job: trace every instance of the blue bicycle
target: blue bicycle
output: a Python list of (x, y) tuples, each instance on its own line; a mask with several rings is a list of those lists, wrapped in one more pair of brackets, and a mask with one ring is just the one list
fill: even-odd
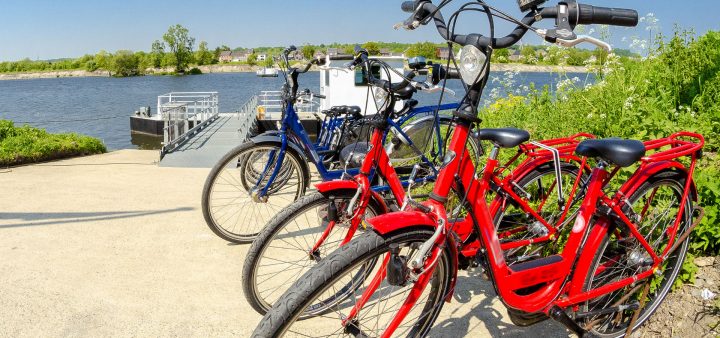
[[(311, 178), (311, 162), (323, 182), (356, 175), (367, 146), (365, 142), (347, 142), (361, 137), (359, 131), (366, 122), (376, 120), (372, 117), (361, 117), (359, 107), (337, 107), (329, 112), (316, 143), (312, 142), (300, 121), (294, 106), (296, 100), (312, 95), (308, 90), (298, 92), (298, 76), (308, 71), (314, 65), (322, 65), (322, 59), (314, 60), (301, 69), (290, 67), (287, 56), (295, 49), (291, 47), (283, 53), (285, 84), (283, 88), (283, 113), (279, 130), (266, 132), (254, 137), (227, 153), (212, 169), (204, 186), (202, 200), (203, 213), (207, 224), (217, 236), (234, 243), (250, 243), (271, 218), (305, 194)], [(435, 163), (444, 156), (444, 134), (453, 123), (452, 117), (436, 113), (440, 111), (458, 109), (458, 104), (424, 107), (416, 107), (417, 101), (411, 99), (416, 90), (408, 90), (403, 108), (388, 118), (386, 126), (386, 139), (390, 140), (385, 147), (393, 163), (421, 162), (427, 164), (432, 175), (435, 170)], [(373, 189), (379, 192), (388, 191), (387, 187), (378, 186)], [(312, 96), (322, 98), (321, 94)]]

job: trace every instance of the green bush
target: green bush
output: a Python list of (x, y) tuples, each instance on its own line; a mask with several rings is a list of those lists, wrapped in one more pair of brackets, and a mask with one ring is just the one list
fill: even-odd
[(189, 75), (199, 75), (203, 74), (201, 70), (199, 68), (195, 67), (193, 68), (191, 68), (188, 72)]
[(601, 137), (621, 137), (645, 140), (664, 137), (676, 132), (685, 130), (702, 134), (706, 137), (705, 158), (699, 161), (695, 176), (701, 206), (705, 207), (706, 215), (691, 237), (693, 255), (720, 255), (720, 228), (717, 224), (719, 214), (718, 205), (720, 201), (720, 166), (716, 155), (720, 146), (720, 32), (712, 31), (699, 38), (694, 38), (685, 33), (677, 33), (666, 42), (661, 41), (656, 50), (644, 59), (621, 59), (611, 56), (603, 69), (598, 69), (598, 78), (596, 84), (587, 86), (577, 79), (565, 79), (554, 88), (528, 88), (529, 95), (511, 94), (489, 105), (480, 112), (486, 127), (500, 127), (513, 126), (530, 130), (534, 139), (559, 137), (578, 132), (589, 132)]
[(0, 120), (0, 165), (4, 166), (17, 165), (84, 155), (96, 154), (106, 152), (106, 146), (98, 139), (73, 133), (61, 134), (50, 134), (43, 129), (39, 129), (28, 126), (15, 127), (13, 121)]

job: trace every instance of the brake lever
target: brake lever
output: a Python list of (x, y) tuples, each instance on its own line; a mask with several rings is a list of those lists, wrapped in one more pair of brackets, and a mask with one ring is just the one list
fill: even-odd
[(449, 94), (454, 97), (456, 97), (456, 92), (448, 88), (441, 86), (427, 86), (423, 88), (416, 87), (423, 91), (423, 92), (430, 93), (445, 92)]
[(351, 69), (348, 68), (351, 66), (351, 63), (347, 63), (346, 66), (347, 67), (320, 67), (320, 69), (325, 70), (336, 70), (345, 72), (349, 72)]
[(567, 40), (559, 38), (556, 40), (556, 44), (565, 47), (573, 47), (581, 43), (585, 43), (586, 42), (594, 45), (605, 50), (610, 53), (613, 49), (611, 45), (599, 39), (595, 38), (591, 36), (583, 35), (579, 35), (575, 39)]
[(400, 28), (404, 28), (406, 30), (411, 31), (417, 29), (421, 24), (421, 22), (416, 20), (412, 20), (411, 18), (405, 21), (395, 24), (392, 29), (399, 30)]

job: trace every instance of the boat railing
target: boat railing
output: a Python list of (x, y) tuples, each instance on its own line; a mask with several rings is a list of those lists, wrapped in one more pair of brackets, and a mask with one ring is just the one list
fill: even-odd
[[(272, 120), (277, 120), (281, 119), (283, 106), (282, 93), (281, 91), (261, 91), (257, 97), (257, 111), (259, 119)], [(294, 106), (296, 111), (300, 114), (309, 114), (318, 113), (321, 105), (318, 99), (312, 96), (304, 96), (297, 100)]]
[(161, 158), (167, 153), (173, 150), (185, 141), (191, 136), (208, 125), (219, 116), (219, 106), (218, 108), (219, 97), (217, 92), (173, 92), (167, 94), (158, 96), (158, 101), (157, 110), (164, 122), (164, 136), (163, 145), (161, 151)]

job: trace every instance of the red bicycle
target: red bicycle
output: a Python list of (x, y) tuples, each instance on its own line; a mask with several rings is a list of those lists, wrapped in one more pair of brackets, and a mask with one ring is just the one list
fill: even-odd
[[(349, 179), (324, 182), (316, 185), (318, 192), (301, 198), (273, 218), (258, 236), (249, 250), (243, 269), (243, 289), (248, 302), (259, 312), (265, 314), (283, 293), (308, 270), (340, 246), (347, 244), (359, 230), (364, 233), (368, 228), (365, 219), (405, 208), (407, 198), (402, 181), (382, 146), (388, 130), (376, 122), (369, 145), (349, 145), (346, 149), (354, 149), (358, 158), (362, 158), (359, 174)], [(541, 248), (540, 244), (551, 242), (567, 218), (568, 211), (574, 208), (562, 208), (573, 196), (572, 192), (565, 200), (564, 194), (576, 180), (582, 159), (572, 152), (581, 140), (594, 137), (588, 134), (579, 134), (564, 138), (528, 143), (529, 132), (517, 129), (479, 129), (472, 138), (478, 141), (502, 139), (505, 148), (518, 148), (518, 152), (493, 174), (494, 192), (493, 216), (505, 233), (504, 239), (509, 250), (506, 258), (514, 263), (525, 261)], [(536, 218), (528, 224), (514, 214), (514, 206)], [(370, 188), (374, 175), (381, 178), (387, 191)], [(395, 97), (392, 88), (405, 88), (411, 81), (389, 85), (391, 99)], [(420, 166), (416, 166), (407, 181), (415, 183)], [(471, 154), (477, 153), (478, 145), (474, 142), (466, 150)], [(428, 183), (427, 178), (435, 175), (429, 168), (424, 169), (429, 172), (419, 183)], [(460, 264), (465, 268), (474, 264), (474, 260), (466, 259)], [(326, 307), (317, 306), (308, 315), (322, 312)], [(455, 205), (456, 215), (467, 210)], [(370, 82), (385, 83), (378, 78)], [(345, 158), (350, 154), (344, 150)], [(368, 70), (372, 65), (364, 65)]]
[[(255, 337), (277, 337), (285, 335), (376, 337), (428, 335), (445, 301), (450, 301), (454, 290), (460, 257), (476, 259), (486, 269), (501, 300), (508, 308), (513, 322), (519, 325), (529, 325), (549, 317), (558, 321), (578, 335), (624, 336), (644, 323), (664, 299), (680, 271), (688, 246), (689, 235), (697, 223), (692, 221), (695, 210), (702, 217), (692, 177), (704, 143), (702, 135), (685, 132), (646, 142), (619, 139), (585, 140), (574, 151), (594, 162), (588, 182), (576, 182), (582, 203), (561, 251), (509, 266), (486, 196), (493, 189), (492, 178), (498, 166), (497, 154), (504, 140), (499, 135), (485, 165), (478, 173), (471, 158), (464, 150), (472, 125), (480, 122), (476, 116), (478, 101), (487, 80), (491, 50), (514, 45), (531, 28), (550, 42), (571, 46), (583, 41), (606, 47), (606, 43), (587, 37), (576, 37), (572, 31), (576, 24), (604, 24), (634, 26), (638, 20), (636, 11), (595, 7), (566, 1), (553, 8), (537, 8), (542, 1), (528, 1), (530, 12), (511, 35), (498, 39), (477, 34), (459, 35), (454, 33), (454, 22), (460, 12), (471, 10), (487, 13), (493, 33), (493, 15), (507, 19), (507, 15), (480, 1), (464, 6), (449, 19), (452, 25), (449, 30), (439, 9), (451, 1), (443, 1), (439, 7), (426, 0), (419, 0), (402, 6), (414, 13), (405, 26), (414, 28), (432, 19), (445, 39), (464, 46), (460, 58), (470, 90), (464, 104), (454, 115), (459, 119), (448, 148), (456, 155), (447, 158), (427, 202), (408, 202), (415, 210), (387, 214), (369, 220), (372, 228), (331, 254), (306, 274), (278, 300), (256, 329)], [(452, 188), (461, 190), (471, 207), (467, 217), (460, 221), (448, 217), (445, 205)], [(537, 18), (555, 18), (557, 26), (554, 30), (538, 30), (531, 27)], [(630, 176), (616, 188), (614, 179), (623, 168), (634, 168)], [(315, 306), (327, 306), (322, 313), (302, 321), (297, 319)], [(361, 275), (362, 284), (349, 282)], [(342, 298), (326, 298), (339, 293), (344, 291)]]

